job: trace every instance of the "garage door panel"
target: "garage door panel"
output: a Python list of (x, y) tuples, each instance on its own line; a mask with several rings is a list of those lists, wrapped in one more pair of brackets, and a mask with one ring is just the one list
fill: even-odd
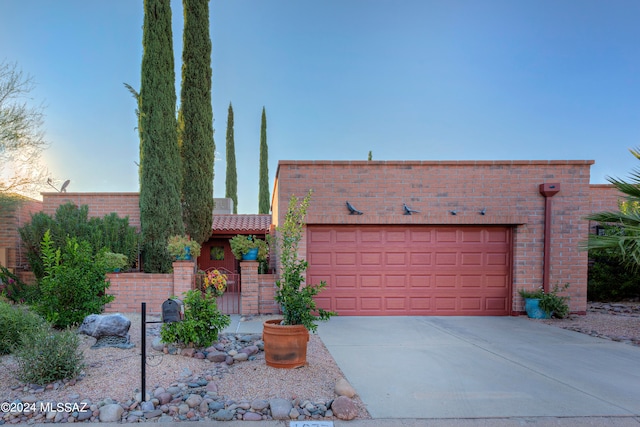
[(360, 275), (360, 282), (362, 288), (373, 288), (382, 289), (383, 279), (382, 273), (375, 275)]
[(409, 276), (409, 287), (412, 288), (427, 288), (431, 286), (431, 276), (427, 275), (419, 275), (413, 274)]
[(391, 288), (402, 288), (406, 287), (406, 275), (393, 275), (387, 274), (389, 275), (385, 275), (385, 281), (386, 287)]
[(361, 261), (362, 265), (370, 265), (377, 266), (381, 265), (382, 258), (382, 254), (379, 252), (361, 252)]
[(427, 266), (431, 265), (431, 253), (427, 252), (412, 252), (409, 257), (411, 266)]
[(475, 275), (460, 275), (460, 284), (462, 288), (471, 289), (479, 289), (483, 288), (484, 283), (483, 276), (474, 274)]
[(480, 252), (462, 252), (461, 255), (461, 266), (483, 266), (483, 254)]
[(435, 265), (438, 266), (455, 266), (457, 262), (457, 253), (453, 252), (447, 253), (440, 252), (435, 254)]
[(406, 303), (407, 299), (406, 297), (386, 297), (384, 300), (385, 309), (391, 311), (400, 311), (404, 312), (408, 308)]
[(336, 289), (351, 288), (357, 288), (357, 274), (347, 275), (336, 274), (334, 278), (335, 287)]
[(475, 311), (480, 312), (482, 309), (482, 297), (462, 297), (459, 299), (460, 305), (460, 309), (464, 311), (471, 311), (471, 312)]
[(310, 263), (307, 274), (311, 284), (324, 280), (329, 284), (316, 299), (321, 308), (334, 310), (344, 315), (508, 315), (511, 302), (511, 258), (510, 229), (502, 227), (401, 226), (308, 226), (307, 256)]
[(452, 275), (435, 275), (435, 288), (455, 288), (456, 284), (456, 275), (450, 274)]
[(332, 263), (331, 258), (331, 252), (313, 252), (309, 254), (309, 262), (314, 265), (321, 266), (331, 266)]
[(373, 243), (380, 243), (383, 241), (382, 238), (382, 231), (378, 230), (374, 231), (362, 231), (361, 234), (361, 240), (362, 242)]

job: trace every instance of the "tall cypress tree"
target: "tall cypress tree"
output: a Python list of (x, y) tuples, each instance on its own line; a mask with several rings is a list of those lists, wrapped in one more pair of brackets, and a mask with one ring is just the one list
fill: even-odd
[(265, 109), (263, 106), (261, 125), (260, 148), (259, 188), (259, 201), (258, 214), (268, 214), (270, 210), (270, 196), (268, 170), (268, 152), (266, 128), (267, 126)]
[(184, 233), (181, 211), (180, 198), (181, 179), (180, 156), (177, 142), (175, 76), (172, 36), (170, 0), (144, 0), (143, 53), (141, 72), (141, 87), (139, 97), (140, 169), (140, 214), (144, 268), (144, 272), (168, 272), (171, 268), (171, 260), (166, 249), (168, 236)]
[(226, 138), (226, 183), (225, 197), (233, 199), (233, 213), (237, 215), (237, 205), (238, 201), (237, 190), (237, 175), (235, 151), (234, 140), (234, 121), (233, 110), (231, 102), (228, 109), (228, 116)]
[(182, 79), (178, 125), (179, 144), (182, 158), (182, 201), (183, 215), (186, 231), (194, 241), (201, 243), (211, 237), (212, 213), (214, 206), (213, 196), (214, 158), (215, 146), (213, 132), (213, 116), (211, 98), (211, 42), (209, 32), (209, 0), (183, 0), (184, 18)]

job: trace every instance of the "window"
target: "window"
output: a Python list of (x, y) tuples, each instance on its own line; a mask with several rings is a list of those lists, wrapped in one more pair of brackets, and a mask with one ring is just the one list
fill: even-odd
[(224, 256), (224, 247), (222, 246), (212, 246), (210, 250), (210, 260), (223, 261), (225, 257)]

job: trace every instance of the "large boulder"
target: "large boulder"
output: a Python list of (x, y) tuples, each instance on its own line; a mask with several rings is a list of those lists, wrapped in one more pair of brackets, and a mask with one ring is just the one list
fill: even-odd
[(131, 321), (123, 315), (119, 313), (114, 314), (109, 314), (101, 315), (93, 314), (86, 317), (79, 329), (80, 332), (98, 339), (107, 336), (114, 336), (126, 338), (128, 335), (129, 329), (131, 325)]

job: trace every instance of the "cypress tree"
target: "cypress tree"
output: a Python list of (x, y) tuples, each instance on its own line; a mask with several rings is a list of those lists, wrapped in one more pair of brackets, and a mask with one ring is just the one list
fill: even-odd
[(263, 106), (261, 125), (260, 148), (259, 188), (259, 201), (258, 214), (268, 214), (270, 210), (270, 196), (268, 172), (268, 151), (266, 129), (267, 126), (266, 121), (266, 114), (265, 109)]
[(144, 0), (143, 53), (141, 72), (141, 87), (139, 97), (140, 169), (140, 212), (144, 272), (168, 272), (171, 268), (171, 260), (166, 249), (168, 237), (175, 234), (184, 234), (184, 229), (181, 217), (180, 192), (181, 184), (180, 155), (177, 142), (175, 76), (172, 37), (170, 0)]
[(233, 213), (237, 215), (237, 205), (238, 201), (237, 190), (237, 175), (235, 151), (234, 140), (234, 121), (233, 110), (231, 102), (228, 109), (228, 115), (226, 139), (226, 183), (225, 197), (233, 199)]
[(186, 231), (194, 241), (201, 243), (211, 237), (212, 213), (214, 206), (213, 196), (214, 158), (215, 146), (213, 132), (213, 116), (211, 98), (211, 42), (209, 32), (209, 0), (183, 0), (184, 17), (182, 81), (181, 85), (180, 108), (178, 119), (178, 133), (182, 162), (182, 201), (183, 215)]

